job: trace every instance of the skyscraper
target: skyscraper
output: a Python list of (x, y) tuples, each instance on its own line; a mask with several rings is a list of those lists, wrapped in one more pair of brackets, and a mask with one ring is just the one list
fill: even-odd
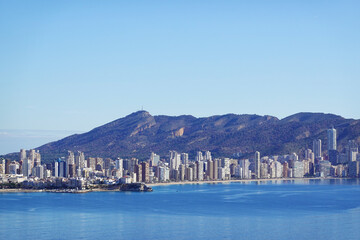
[(138, 165), (135, 165), (136, 181), (137, 182), (142, 182), (143, 178), (142, 180), (142, 165), (140, 164), (136, 164)]
[(207, 176), (209, 179), (210, 180), (214, 180), (214, 164), (212, 160), (208, 160), (207, 163), (208, 163)]
[(221, 161), (221, 167), (225, 169), (225, 177), (226, 179), (230, 179), (231, 175), (230, 177), (230, 159), (228, 158), (222, 158)]
[(44, 178), (44, 166), (42, 165), (37, 165), (35, 168), (35, 176), (41, 179)]
[(54, 177), (59, 177), (59, 161), (56, 161), (54, 164)]
[(293, 174), (292, 174), (294, 178), (300, 178), (304, 177), (304, 165), (302, 161), (295, 161), (293, 164)]
[(180, 181), (184, 181), (185, 180), (186, 170), (185, 171), (186, 168), (184, 164), (181, 164), (179, 168), (180, 180)]
[(189, 167), (187, 167), (186, 170), (186, 179), (189, 181), (193, 181), (193, 168)]
[(310, 162), (314, 162), (315, 156), (311, 149), (306, 149), (305, 152), (305, 160), (309, 160)]
[(327, 130), (327, 136), (328, 148), (329, 152), (331, 150), (335, 150), (337, 149), (336, 136), (336, 130), (333, 126), (332, 128)]
[(347, 146), (345, 148), (347, 160), (347, 162), (352, 162), (357, 160), (358, 146), (356, 142), (356, 141), (353, 140), (349, 140)]
[(31, 159), (25, 159), (24, 161), (23, 159), (22, 167), (22, 171), (23, 175), (27, 177), (31, 175), (32, 165), (31, 167), (32, 163)]
[(83, 152), (80, 151), (79, 150), (75, 159), (75, 162), (77, 169), (83, 169), (85, 166), (85, 157)]
[(260, 156), (260, 152), (256, 151), (255, 154), (254, 158), (255, 166), (255, 176), (256, 178), (260, 178), (261, 166)]
[(169, 161), (170, 165), (170, 169), (173, 169), (178, 170), (179, 167), (181, 163), (181, 154), (180, 154), (175, 151), (170, 151), (170, 159)]
[(181, 156), (181, 163), (185, 165), (186, 166), (188, 166), (188, 153), (182, 153)]
[(338, 151), (335, 149), (337, 149), (336, 136), (336, 130), (333, 126), (332, 128), (327, 130), (327, 140), (328, 154), (329, 160), (332, 165), (336, 165), (338, 162)]
[(35, 153), (34, 166), (34, 167), (37, 166), (41, 165), (41, 155), (38, 149)]
[(141, 163), (142, 169), (142, 182), (148, 183), (150, 181), (149, 176), (149, 163), (147, 162), (143, 162)]
[(239, 165), (242, 169), (242, 177), (246, 179), (251, 178), (251, 176), (249, 172), (249, 169), (250, 163), (248, 159), (244, 159), (239, 161)]
[(24, 161), (27, 157), (26, 156), (26, 150), (22, 149), (20, 151), (20, 161)]
[(212, 160), (211, 152), (210, 151), (206, 151), (205, 154), (205, 160), (204, 158), (205, 161), (210, 160)]
[(66, 178), (67, 176), (66, 177), (66, 172), (67, 166), (65, 165), (67, 165), (65, 161), (61, 160), (59, 163), (59, 172), (58, 176), (61, 177)]
[(5, 174), (5, 166), (6, 162), (5, 164), (5, 159), (1, 158), (0, 159), (0, 177), (1, 175), (1, 174)]
[(36, 151), (34, 149), (30, 149), (29, 153), (29, 157), (32, 162), (32, 164), (35, 160), (36, 155)]
[(72, 151), (68, 151), (68, 155), (66, 160), (67, 164), (75, 164), (75, 160), (74, 153)]
[(196, 179), (200, 181), (204, 180), (204, 162), (202, 161), (196, 161), (196, 171), (193, 172), (196, 174), (193, 174), (197, 176), (195, 177), (193, 178)]
[(160, 156), (156, 154), (153, 152), (152, 151), (150, 158), (150, 160), (152, 164), (152, 166), (158, 166), (160, 160)]
[(313, 150), (315, 158), (317, 161), (317, 162), (321, 160), (322, 154), (321, 143), (321, 139), (315, 139), (313, 142)]
[(213, 180), (218, 180), (218, 169), (220, 166), (219, 162), (221, 161), (219, 159), (215, 159), (214, 161), (213, 159)]
[(89, 157), (87, 161), (89, 163), (86, 165), (94, 171), (96, 168), (96, 158)]
[(12, 174), (17, 174), (18, 172), (19, 167), (19, 163), (14, 161), (9, 165), (9, 173)]
[(198, 151), (196, 156), (195, 161), (203, 161), (204, 160), (203, 155), (201, 151)]
[(123, 159), (119, 158), (117, 158), (115, 162), (115, 168), (118, 169), (122, 171), (123, 169)]

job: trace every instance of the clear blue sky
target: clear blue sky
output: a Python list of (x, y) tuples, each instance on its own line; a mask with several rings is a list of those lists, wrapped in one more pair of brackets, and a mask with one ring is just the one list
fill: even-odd
[(284, 1), (259, 0), (235, 1), (74, 1), (15, 1), (0, 0), (0, 102), (1, 106), (0, 129), (21, 129), (86, 131), (139, 110), (142, 106), (152, 114), (206, 116), (229, 113), (251, 113), (272, 115), (280, 118), (302, 111), (334, 113), (345, 117), (359, 119), (360, 65), (360, 1), (318, 1), (314, 0)]

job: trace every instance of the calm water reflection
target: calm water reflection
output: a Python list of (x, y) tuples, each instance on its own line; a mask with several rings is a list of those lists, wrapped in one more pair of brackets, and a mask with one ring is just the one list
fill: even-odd
[(152, 193), (136, 193), (102, 192), (83, 194), (24, 193), (0, 194), (0, 239), (126, 239), (264, 239), (360, 239), (360, 185), (359, 180), (337, 180), (309, 180), (256, 182), (244, 183), (158, 186)]

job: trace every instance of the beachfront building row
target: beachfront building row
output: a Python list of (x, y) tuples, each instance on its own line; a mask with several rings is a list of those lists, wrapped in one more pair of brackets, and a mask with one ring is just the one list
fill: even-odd
[(312, 149), (307, 149), (304, 156), (301, 161), (296, 153), (288, 155), (276, 156), (260, 156), (260, 152), (255, 152), (253, 159), (248, 159), (212, 158), (210, 152), (206, 152), (203, 157), (201, 152), (197, 152), (197, 160), (189, 160), (187, 155), (171, 151), (167, 159), (161, 159), (153, 152), (149, 160), (141, 162), (137, 158), (127, 159), (123, 159), (119, 158), (115, 160), (108, 158), (104, 159), (100, 158), (88, 158), (81, 164), (83, 153), (78, 153), (80, 161), (72, 161), (73, 152), (69, 152), (69, 157), (65, 160), (58, 160), (51, 164), (42, 164), (32, 167), (30, 175), (21, 174), (25, 166), (18, 162), (11, 162), (7, 165), (5, 160), (0, 161), (0, 172), (5, 175), (4, 166), (8, 165), (8, 175), (18, 175), (20, 179), (25, 180), (31, 178), (41, 179), (52, 178), (57, 178), (72, 179), (76, 178), (93, 179), (112, 179), (120, 181), (124, 183), (141, 182), (147, 183), (156, 182), (183, 181), (209, 181), (239, 179), (261, 179), (284, 178), (301, 178), (305, 176), (332, 177), (359, 177), (359, 153), (357, 153), (356, 160), (343, 164), (332, 165), (330, 161), (322, 159), (316, 162)]
[(306, 149), (300, 158), (296, 153), (278, 156), (261, 156), (261, 152), (255, 151), (253, 158), (246, 159), (214, 158), (210, 151), (196, 153), (194, 159), (189, 159), (189, 154), (170, 151), (168, 157), (162, 158), (155, 153), (151, 153), (148, 161), (140, 161), (136, 158), (126, 159), (118, 159), (91, 157), (86, 158), (84, 153), (80, 151), (76, 152), (69, 151), (66, 157), (57, 160), (50, 164), (42, 164), (40, 152), (34, 150), (26, 151), (21, 148), (18, 161), (0, 160), (0, 178), (17, 176), (21, 179), (37, 178), (35, 179), (60, 178), (70, 179), (74, 178), (95, 179), (114, 179), (124, 183), (141, 182), (147, 183), (156, 182), (183, 181), (209, 181), (239, 179), (261, 179), (284, 178), (299, 178), (311, 176), (324, 177), (359, 177), (359, 171), (360, 155), (355, 141), (349, 141), (342, 153), (338, 152), (336, 148), (336, 130), (333, 128), (328, 130), (328, 143), (327, 155), (322, 153), (322, 144), (320, 139), (313, 140), (313, 149)]

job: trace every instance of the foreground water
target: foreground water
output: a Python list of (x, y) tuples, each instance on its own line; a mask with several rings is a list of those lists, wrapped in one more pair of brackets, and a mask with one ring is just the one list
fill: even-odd
[(360, 180), (297, 180), (295, 181), (279, 181), (220, 184), (178, 185), (154, 187), (154, 192), (144, 193), (96, 192), (85, 194), (32, 193), (0, 193), (0, 239), (190, 239), (328, 239), (360, 239)]

